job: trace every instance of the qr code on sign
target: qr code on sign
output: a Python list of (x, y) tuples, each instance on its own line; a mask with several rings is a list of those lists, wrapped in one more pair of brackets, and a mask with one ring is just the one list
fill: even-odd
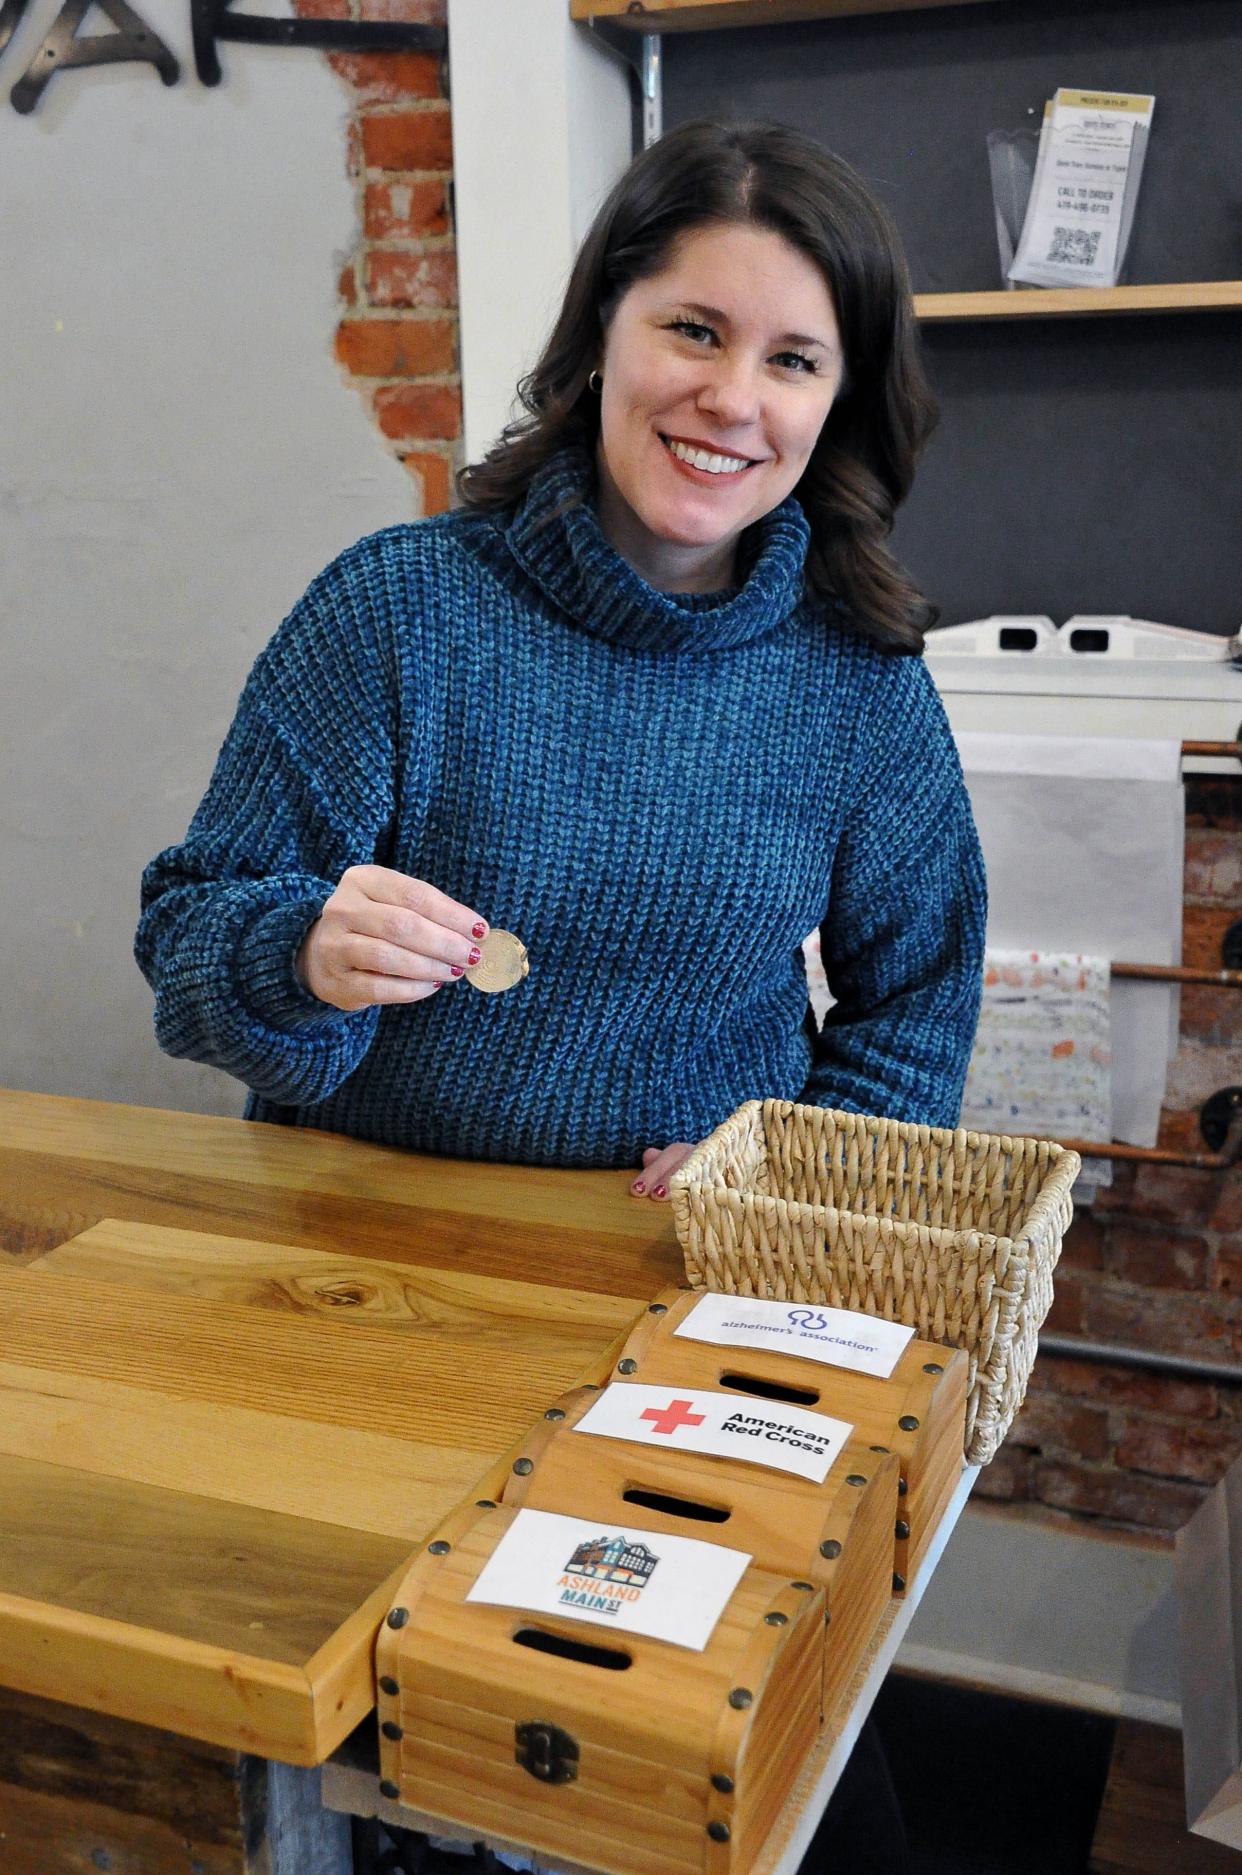
[(1056, 225), (1053, 232), (1053, 239), (1049, 255), (1050, 262), (1089, 266), (1094, 263), (1102, 233), (1101, 229), (1079, 229)]

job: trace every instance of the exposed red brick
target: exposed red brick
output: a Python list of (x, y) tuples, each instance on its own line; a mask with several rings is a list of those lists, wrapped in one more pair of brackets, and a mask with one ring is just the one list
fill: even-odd
[(417, 452), (403, 457), (402, 461), (416, 479), (421, 493), (421, 510), (424, 516), (446, 511), (452, 504), (452, 466), (448, 457), (428, 452)]
[(972, 1497), (1010, 1502), (1021, 1502), (1029, 1499), (1032, 1462), (1031, 1454), (1012, 1445), (1004, 1445), (991, 1462), (981, 1469)]
[(294, 0), (293, 9), (296, 16), (305, 19), (344, 19), (349, 17), (348, 0)]
[(1197, 776), (1187, 777), (1185, 792), (1187, 828), (1205, 826), (1242, 832), (1242, 775)]
[(1184, 888), (1186, 899), (1225, 903), (1242, 910), (1242, 845), (1236, 829), (1192, 828), (1187, 830)]
[(373, 318), (343, 320), (337, 330), (335, 348), (338, 361), (355, 375), (373, 377), (429, 376), (453, 371), (455, 363), (455, 327), (448, 318)]
[(1093, 1460), (1105, 1459), (1110, 1449), (1109, 1420), (1107, 1410), (1077, 1401), (1062, 1400), (1040, 1389), (1032, 1388), (1015, 1420), (1010, 1436), (1016, 1444)]
[(1084, 1316), (1086, 1332), (1093, 1337), (1167, 1353), (1230, 1360), (1239, 1334), (1237, 1306), (1227, 1296), (1143, 1290), (1115, 1285), (1107, 1278), (1092, 1285), (1085, 1295)]
[(1184, 1226), (1206, 1225), (1216, 1201), (1212, 1176), (1194, 1168), (1140, 1163), (1135, 1174), (1131, 1211), (1145, 1220), (1165, 1221)]
[(1033, 1496), (1051, 1507), (1152, 1530), (1175, 1531), (1187, 1522), (1202, 1502), (1206, 1490), (1193, 1484), (1143, 1477), (1104, 1468), (1046, 1460), (1035, 1464), (1033, 1479)]
[(358, 296), (356, 271), (353, 263), (349, 262), (344, 265), (339, 273), (337, 287), (338, 295), (345, 304), (351, 307), (356, 305)]
[(362, 144), (367, 167), (390, 170), (422, 170), (445, 171), (452, 167), (451, 123), (448, 107), (435, 105), (419, 110), (365, 114), (362, 123)]
[(370, 182), (366, 186), (364, 204), (364, 233), (368, 240), (418, 239), (443, 235), (449, 228), (447, 194), (445, 182), (437, 177), (396, 181)]
[(1221, 1179), (1217, 1198), (1210, 1221), (1211, 1230), (1230, 1235), (1242, 1232), (1242, 1169), (1234, 1169)]
[(1052, 1306), (1045, 1324), (1048, 1333), (1082, 1333), (1085, 1316), (1085, 1291), (1082, 1277), (1058, 1267), (1053, 1279), (1054, 1291)]
[(374, 394), (374, 405), (381, 430), (388, 437), (398, 440), (453, 439), (459, 434), (461, 421), (461, 399), (458, 385), (410, 383), (380, 387)]
[(1112, 1185), (1099, 1190), (1092, 1202), (1091, 1211), (1094, 1216), (1099, 1217), (1130, 1210), (1132, 1206), (1136, 1166), (1133, 1162), (1122, 1161), (1114, 1164)]
[(1217, 970), (1222, 968), (1222, 947), (1225, 934), (1239, 916), (1237, 908), (1229, 905), (1215, 904), (1210, 905), (1188, 904), (1185, 909), (1183, 924), (1183, 963), (1196, 969)]
[[(1214, 1047), (1242, 1047), (1242, 990), (1195, 985), (1184, 986), (1181, 995), (1181, 1033)], [(1203, 1150), (1202, 1142), (1196, 1139), (1195, 1150)]]
[(1088, 1211), (1077, 1211), (1063, 1242), (1062, 1255), (1058, 1268), (1062, 1281), (1068, 1268), (1081, 1270), (1102, 1268), (1103, 1259), (1104, 1225)]
[(1217, 1390), (1213, 1385), (1176, 1379), (1165, 1375), (1108, 1364), (1057, 1357), (1040, 1352), (1035, 1366), (1032, 1380), (1055, 1394), (1096, 1400), (1105, 1405), (1134, 1406), (1185, 1418), (1210, 1419), (1217, 1415), (1219, 1400)]
[(351, 117), (347, 126), (346, 139), (346, 172), (351, 179), (355, 179), (361, 175), (363, 167), (363, 147), (360, 127), (356, 118)]
[(1141, 1227), (1115, 1221), (1109, 1232), (1104, 1265), (1111, 1274), (1129, 1282), (1157, 1288), (1203, 1289), (1209, 1280), (1209, 1245), (1205, 1237), (1178, 1231), (1171, 1226)]
[(1190, 1423), (1177, 1424), (1135, 1417), (1128, 1422), (1117, 1441), (1117, 1464), (1136, 1471), (1210, 1485), (1215, 1484), (1242, 1449), (1242, 1430), (1236, 1422)]
[(431, 54), (410, 51), (356, 54), (329, 54), (329, 61), (335, 71), (355, 89), (361, 104), (394, 103), (412, 99), (431, 99), (441, 96), (439, 59)]
[(381, 249), (372, 251), (366, 256), (365, 275), (367, 295), (371, 304), (378, 307), (412, 307), (443, 308), (455, 306), (457, 298), (456, 258), (449, 249), (441, 249), (422, 254), (401, 250)]
[[(1161, 1112), (1157, 1144), (1161, 1149), (1198, 1153), (1205, 1149), (1199, 1127), (1199, 1121), (1197, 1108), (1179, 1112), (1165, 1107)], [(1183, 989), (1183, 998), (1188, 993)]]
[(447, 0), (360, 0), (359, 17), (363, 19), (380, 19), (443, 26), (447, 23)]
[(1183, 1036), (1169, 1070), (1165, 1103), (1171, 1108), (1197, 1111), (1224, 1085), (1242, 1085), (1242, 1048), (1206, 1046), (1198, 1040)]

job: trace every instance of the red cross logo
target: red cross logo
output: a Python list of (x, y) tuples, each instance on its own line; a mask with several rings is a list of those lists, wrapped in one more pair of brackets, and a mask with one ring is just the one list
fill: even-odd
[(651, 1421), (657, 1433), (671, 1435), (680, 1427), (702, 1425), (705, 1416), (691, 1411), (691, 1402), (686, 1399), (674, 1399), (664, 1408), (648, 1408), (640, 1415), (641, 1419)]

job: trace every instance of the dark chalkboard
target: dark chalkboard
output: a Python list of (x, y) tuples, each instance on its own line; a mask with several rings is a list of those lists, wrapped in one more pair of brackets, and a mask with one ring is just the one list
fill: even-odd
[[(1126, 277), (1136, 283), (1242, 278), (1242, 4), (1237, 0), (1108, 0), (992, 0), (992, 4), (858, 17), (790, 26), (664, 36), (665, 125), (704, 115), (771, 117), (807, 130), (858, 166), (894, 212), (907, 247), (916, 292), (988, 290), (1001, 286), (985, 141), (989, 129), (1034, 126), (1057, 85), (1153, 92), (1157, 101)], [(1238, 469), (1242, 431), (1242, 312), (924, 326), (926, 360), (942, 406), (942, 423), (896, 531), (896, 547), (948, 622), (992, 612), (1121, 612), (1224, 634), (1242, 623), (1242, 489)]]

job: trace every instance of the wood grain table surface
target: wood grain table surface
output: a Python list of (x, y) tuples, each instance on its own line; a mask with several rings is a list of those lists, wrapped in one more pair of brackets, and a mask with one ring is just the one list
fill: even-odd
[(463, 1496), (497, 1489), (509, 1450), (552, 1398), (577, 1382), (602, 1376), (641, 1304), (682, 1270), (669, 1207), (630, 1198), (624, 1172), (576, 1172), (431, 1159), (328, 1134), (0, 1089), (0, 1685), (299, 1765), (322, 1761), (373, 1704), (373, 1637), (411, 1551)]

